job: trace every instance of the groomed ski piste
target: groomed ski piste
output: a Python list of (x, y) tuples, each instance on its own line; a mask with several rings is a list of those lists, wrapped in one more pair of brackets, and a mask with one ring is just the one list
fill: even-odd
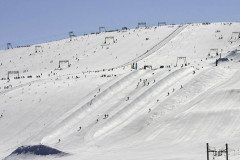
[[(209, 143), (212, 149), (222, 149), (227, 142), (229, 146), (229, 159), (234, 160), (240, 158), (240, 48), (240, 23), (234, 22), (222, 22), (220, 23), (200, 23), (177, 25), (170, 25), (146, 27), (93, 34), (68, 38), (62, 40), (16, 48), (12, 48), (0, 51), (0, 159), (12, 160), (21, 159), (98, 160), (199, 160), (206, 159), (206, 143)], [(43, 151), (48, 150), (47, 146), (55, 153), (68, 153), (64, 155), (37, 155), (27, 151), (40, 147)], [(224, 155), (215, 157), (215, 159), (225, 159)], [(211, 160), (214, 155), (210, 154)]]

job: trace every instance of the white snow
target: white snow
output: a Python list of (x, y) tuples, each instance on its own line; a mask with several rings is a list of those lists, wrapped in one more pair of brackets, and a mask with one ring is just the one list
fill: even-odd
[[(10, 159), (86, 159), (103, 160), (110, 159), (125, 160), (190, 159), (206, 159), (206, 143), (215, 148), (222, 148), (227, 142), (230, 148), (229, 153), (230, 159), (239, 159), (240, 121), (240, 39), (231, 36), (233, 32), (240, 32), (240, 23), (213, 23), (208, 25), (198, 24), (176, 25), (170, 25), (94, 34), (77, 37), (71, 41), (67, 39), (35, 45), (29, 47), (0, 50), (0, 159), (5, 158), (19, 146), (28, 145), (44, 144), (72, 154), (64, 157), (18, 156), (10, 157)], [(6, 80), (8, 71), (19, 71), (21, 78), (13, 78), (18, 75), (10, 75), (10, 80)], [(214, 62), (221, 56), (230, 59), (226, 62), (219, 62), (217, 67)], [(58, 69), (60, 60), (69, 60), (70, 66), (64, 64)], [(110, 40), (104, 45), (105, 37), (114, 36), (115, 43)], [(138, 70), (131, 69), (131, 64), (136, 61), (138, 65)], [(177, 64), (177, 57), (186, 57), (187, 66), (181, 58)], [(35, 46), (41, 46), (43, 51), (35, 52)], [(143, 69), (145, 65), (152, 66), (152, 69)], [(212, 49), (217, 49), (219, 53), (210, 53)], [(224, 156), (215, 158), (224, 160)]]

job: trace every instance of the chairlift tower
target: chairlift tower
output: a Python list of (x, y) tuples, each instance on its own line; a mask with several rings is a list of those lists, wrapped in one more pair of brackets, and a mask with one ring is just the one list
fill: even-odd
[(116, 43), (116, 41), (114, 37), (115, 36), (107, 36), (109, 37), (105, 37), (104, 45), (105, 44), (110, 44), (110, 42), (115, 43)]
[(146, 28), (147, 27), (147, 23), (145, 22), (139, 22), (137, 28), (143, 27)]
[(76, 36), (73, 31), (70, 31), (69, 34), (70, 41), (72, 41), (75, 36), (76, 38)]
[(187, 65), (187, 61), (186, 57), (177, 57), (176, 66), (178, 65), (179, 60), (183, 60), (185, 67)]
[(207, 160), (211, 160), (209, 158), (209, 153), (213, 153), (213, 156), (222, 156), (222, 155), (224, 152), (226, 156), (226, 160), (228, 160), (228, 150), (229, 152), (228, 144), (225, 144), (225, 149), (215, 150), (217, 149), (210, 149), (210, 147), (208, 143), (206, 144), (207, 152)]
[(210, 50), (208, 54), (209, 59), (210, 58), (214, 58), (219, 55), (219, 51), (218, 48), (214, 48), (210, 49)]
[(11, 43), (7, 43), (7, 49), (13, 49), (12, 44)]
[(131, 69), (133, 69), (137, 70), (138, 66), (137, 67), (137, 62), (134, 62), (133, 64), (132, 62)]
[(67, 64), (67, 67), (70, 67), (71, 65), (69, 61), (70, 60), (59, 60), (59, 64), (58, 68), (61, 69), (62, 69), (62, 64)]
[(43, 50), (42, 46), (38, 45), (39, 46), (35, 46), (35, 53), (42, 52), (43, 52)]
[(158, 22), (158, 26), (162, 26), (166, 25), (166, 22)]
[(231, 38), (230, 38), (229, 42), (235, 42), (240, 39), (240, 32), (232, 32)]
[(104, 27), (99, 27), (99, 33), (104, 32), (106, 32), (106, 28)]
[(20, 77), (19, 71), (8, 71), (7, 75), (7, 79), (10, 80), (10, 75), (17, 75), (17, 77)]

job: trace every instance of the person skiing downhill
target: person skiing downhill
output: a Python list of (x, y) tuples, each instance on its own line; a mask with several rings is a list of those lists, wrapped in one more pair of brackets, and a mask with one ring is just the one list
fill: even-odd
[(105, 114), (103, 119), (107, 119), (109, 115), (107, 114)]
[(151, 111), (151, 108), (150, 107), (148, 113), (152, 112)]

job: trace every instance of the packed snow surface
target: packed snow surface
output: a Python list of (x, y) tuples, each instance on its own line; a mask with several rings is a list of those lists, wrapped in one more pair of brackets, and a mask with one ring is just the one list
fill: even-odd
[[(155, 160), (159, 159), (164, 160), (201, 160), (206, 158), (206, 143), (209, 143), (212, 149), (222, 149), (228, 142), (230, 159), (239, 159), (240, 121), (240, 23), (206, 23), (202, 24), (168, 25), (163, 26), (132, 29), (92, 34), (40, 44), (0, 51), (0, 159), (22, 159), (105, 160)], [(47, 146), (70, 154), (61, 157), (34, 155), (10, 155), (17, 147), (31, 145)], [(224, 159), (224, 155), (215, 159)], [(214, 155), (210, 154), (211, 160)]]

